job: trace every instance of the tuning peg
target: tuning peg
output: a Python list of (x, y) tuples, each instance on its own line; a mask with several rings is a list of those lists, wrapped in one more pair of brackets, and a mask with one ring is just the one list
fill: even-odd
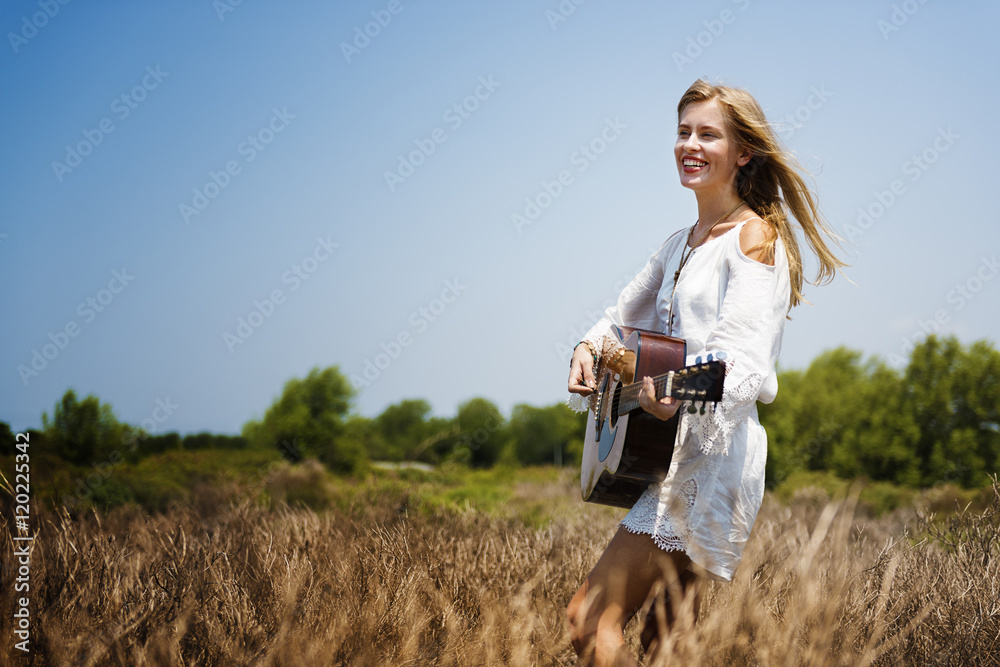
[(704, 415), (706, 411), (705, 407), (705, 403), (704, 400), (701, 404), (700, 413), (702, 415)]
[(690, 403), (686, 409), (689, 414), (693, 414), (697, 412), (697, 409), (693, 403)]

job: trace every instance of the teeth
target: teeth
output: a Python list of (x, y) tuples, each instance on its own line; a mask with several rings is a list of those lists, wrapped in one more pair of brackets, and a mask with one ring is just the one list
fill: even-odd
[(683, 159), (683, 166), (694, 167), (698, 167), (703, 166), (708, 163), (692, 159)]

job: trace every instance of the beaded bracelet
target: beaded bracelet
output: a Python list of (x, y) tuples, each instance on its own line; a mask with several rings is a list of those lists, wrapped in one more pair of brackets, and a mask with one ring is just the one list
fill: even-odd
[[(586, 341), (581, 341), (574, 346), (573, 351), (575, 353), (576, 348), (582, 345), (586, 345), (588, 349), (591, 353), (593, 358), (593, 361), (595, 368), (598, 364), (598, 357), (593, 347), (590, 342)], [(570, 364), (572, 367), (572, 357)]]

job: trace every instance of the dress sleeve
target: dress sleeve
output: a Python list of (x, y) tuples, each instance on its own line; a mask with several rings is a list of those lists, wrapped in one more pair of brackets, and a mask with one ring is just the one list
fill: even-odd
[[(726, 454), (734, 430), (750, 416), (763, 389), (772, 383), (788, 300), (787, 264), (783, 261), (771, 266), (754, 261), (739, 251), (739, 234), (735, 234), (735, 249), (727, 254), (723, 265), (725, 290), (716, 326), (708, 336), (704, 348), (689, 355), (688, 365), (713, 358), (723, 360), (727, 367), (722, 401), (704, 413), (684, 414), (688, 429), (693, 430), (704, 454)], [(768, 392), (776, 391), (776, 387), (768, 387)], [(775, 254), (783, 258), (784, 251)]]
[[(613, 324), (653, 330), (662, 330), (663, 326), (656, 308), (656, 300), (664, 278), (664, 263), (676, 247), (678, 239), (685, 238), (683, 229), (667, 239), (649, 259), (644, 267), (621, 292), (615, 304), (606, 309), (603, 316), (584, 336), (582, 340), (590, 344), (598, 355), (603, 355), (611, 339), (611, 332)], [(572, 394), (567, 401), (568, 406), (577, 411), (586, 411), (589, 406), (589, 398)]]

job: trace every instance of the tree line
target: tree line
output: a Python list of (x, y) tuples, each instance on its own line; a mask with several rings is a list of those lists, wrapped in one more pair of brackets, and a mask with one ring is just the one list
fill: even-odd
[(767, 476), (772, 486), (798, 470), (829, 470), (844, 478), (865, 477), (912, 487), (926, 487), (949, 482), (969, 488), (988, 485), (987, 475), (1000, 470), (1000, 355), (989, 341), (977, 341), (965, 347), (954, 338), (929, 337), (915, 345), (904, 368), (896, 369), (877, 357), (864, 362), (860, 353), (842, 347), (822, 354), (805, 369), (780, 372), (778, 396), (773, 404), (760, 406), (760, 417), (768, 432)]
[[(770, 405), (759, 405), (760, 418), (768, 433), (767, 481), (772, 487), (799, 470), (826, 470), (846, 478), (865, 477), (915, 488), (950, 482), (967, 487), (983, 486), (1000, 465), (1000, 353), (986, 340), (964, 346), (955, 339), (931, 336), (915, 346), (904, 369), (896, 369), (878, 358), (863, 360), (861, 353), (843, 347), (820, 354), (806, 369), (780, 371), (778, 398)], [(561, 403), (543, 407), (519, 404), (505, 417), (495, 404), (484, 398), (473, 398), (460, 405), (453, 417), (433, 416), (427, 400), (406, 398), (372, 418), (351, 411), (354, 388), (336, 366), (312, 370), (306, 377), (290, 379), (263, 417), (246, 422), (239, 436), (204, 433), (182, 436), (176, 433), (152, 434), (117, 420), (111, 407), (92, 395), (79, 399), (71, 388), (43, 419), (43, 429), (32, 435), (33, 451), (43, 450), (75, 465), (86, 465), (118, 457), (128, 462), (169, 450), (276, 448), (292, 462), (313, 457), (338, 474), (360, 475), (375, 461), (461, 464), (476, 467), (549, 464), (579, 466), (586, 419)], [(7, 424), (0, 422), (1, 452), (11, 452), (14, 439)]]

